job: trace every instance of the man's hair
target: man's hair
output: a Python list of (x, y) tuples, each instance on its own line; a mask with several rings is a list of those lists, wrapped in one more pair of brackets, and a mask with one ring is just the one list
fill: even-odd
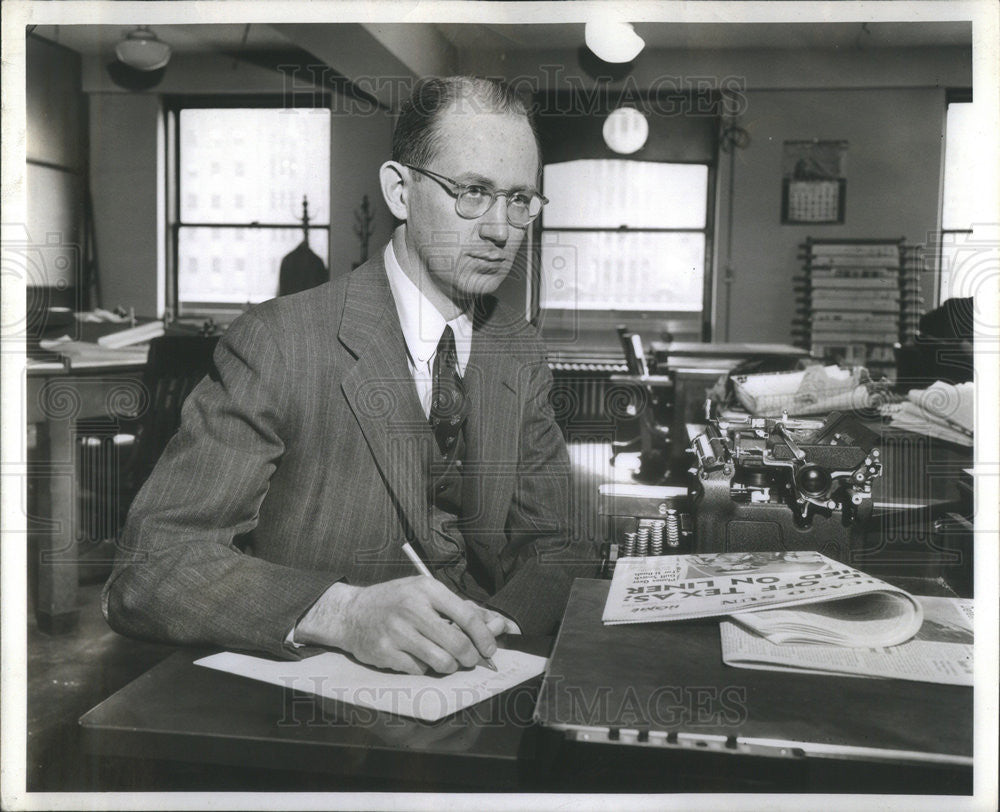
[(439, 149), (439, 123), (443, 113), (453, 108), (457, 114), (485, 112), (523, 116), (531, 129), (540, 156), (539, 142), (534, 122), (526, 106), (509, 85), (503, 81), (469, 76), (427, 77), (415, 85), (410, 97), (402, 106), (393, 134), (392, 157), (394, 161), (425, 168), (436, 156)]

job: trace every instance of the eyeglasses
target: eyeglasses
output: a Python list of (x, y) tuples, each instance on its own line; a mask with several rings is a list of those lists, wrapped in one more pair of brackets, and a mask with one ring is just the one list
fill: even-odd
[(464, 184), (442, 175), (419, 167), (403, 164), (408, 168), (436, 180), (456, 201), (455, 205), (457, 214), (466, 219), (475, 219), (487, 213), (495, 203), (497, 197), (503, 195), (507, 200), (507, 221), (514, 227), (523, 228), (532, 222), (540, 213), (544, 205), (550, 201), (536, 192), (519, 190), (498, 190), (478, 184)]

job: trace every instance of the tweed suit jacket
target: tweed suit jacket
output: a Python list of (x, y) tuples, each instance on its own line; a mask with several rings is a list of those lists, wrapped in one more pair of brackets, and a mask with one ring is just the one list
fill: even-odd
[[(197, 386), (183, 406), (181, 426), (134, 502), (119, 541), (116, 565), (103, 593), (103, 609), (111, 627), (126, 635), (179, 643), (210, 644), (295, 658), (310, 651), (285, 644), (287, 633), (322, 593), (338, 579), (362, 586), (415, 573), (400, 547), (405, 540), (420, 545), (429, 532), (427, 450), (434, 439), (407, 365), (405, 344), (380, 253), (350, 274), (311, 290), (266, 302), (237, 319), (217, 346), (214, 371)], [(561, 615), (572, 577), (593, 556), (570, 545), (568, 514), (569, 465), (563, 439), (547, 405), (552, 380), (535, 330), (510, 310), (497, 306), (477, 308), (471, 354), (464, 377), (469, 400), (463, 491), (468, 568), (492, 596), (488, 605), (512, 617), (526, 633), (551, 633)]]

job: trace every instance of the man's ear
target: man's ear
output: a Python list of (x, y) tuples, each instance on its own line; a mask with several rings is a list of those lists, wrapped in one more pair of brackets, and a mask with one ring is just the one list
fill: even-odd
[(381, 190), (386, 203), (390, 211), (397, 220), (404, 221), (408, 220), (408, 198), (410, 178), (406, 168), (394, 161), (387, 161), (381, 167), (379, 173)]

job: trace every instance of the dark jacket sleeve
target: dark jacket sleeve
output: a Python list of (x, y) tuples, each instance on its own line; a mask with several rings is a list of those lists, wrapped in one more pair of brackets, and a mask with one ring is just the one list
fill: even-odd
[(251, 313), (236, 321), (216, 348), (215, 371), (197, 386), (183, 406), (181, 426), (133, 504), (119, 540), (115, 567), (102, 595), (103, 611), (111, 627), (126, 635), (174, 643), (211, 645), (264, 652), (293, 659), (311, 651), (286, 646), (284, 638), (300, 617), (337, 578), (333, 575), (276, 565), (241, 552), (234, 540), (253, 528), (270, 479), (285, 448), (294, 407), (288, 369), (278, 345), (264, 323)]
[(513, 618), (525, 634), (554, 634), (561, 619), (574, 577), (595, 577), (598, 559), (596, 546), (580, 534), (571, 521), (570, 500), (572, 473), (564, 439), (554, 417), (550, 402), (552, 376), (539, 344), (537, 354), (528, 364), (528, 386), (522, 408), (516, 483), (506, 526), (507, 545), (501, 557), (501, 565), (506, 577), (503, 585), (488, 602), (489, 606)]

